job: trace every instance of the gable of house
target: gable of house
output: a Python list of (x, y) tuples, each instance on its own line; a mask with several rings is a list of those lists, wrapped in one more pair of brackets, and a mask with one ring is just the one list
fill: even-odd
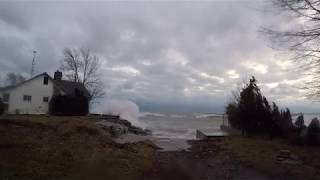
[(43, 73), (36, 76), (28, 80), (18, 84), (15, 86), (9, 86), (1, 89), (2, 98), (4, 102), (7, 106), (7, 112), (11, 114), (17, 114), (15, 113), (24, 114), (43, 114), (48, 113), (49, 101), (53, 95), (54, 87), (54, 82), (47, 73)]
[(16, 113), (25, 114), (45, 114), (49, 112), (49, 103), (51, 99), (54, 95), (74, 95), (77, 91), (77, 93), (81, 93), (90, 100), (90, 95), (88, 91), (83, 84), (76, 82), (66, 81), (61, 79), (62, 74), (56, 78), (56, 74), (58, 72), (58, 76), (61, 72), (56, 71), (54, 79), (50, 77), (47, 73), (43, 73), (36, 76), (28, 80), (18, 84), (14, 86), (8, 86), (0, 89), (0, 98), (4, 101), (7, 112), (11, 114), (18, 114)]

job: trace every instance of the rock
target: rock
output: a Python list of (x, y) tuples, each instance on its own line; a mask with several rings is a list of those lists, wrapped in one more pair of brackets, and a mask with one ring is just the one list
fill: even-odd
[(152, 135), (152, 134), (151, 130), (143, 129), (139, 127), (134, 126), (127, 120), (121, 119), (119, 116), (103, 115), (101, 119), (102, 120), (101, 124), (105, 126), (109, 124), (116, 124), (111, 126), (110, 125), (111, 130), (111, 134), (116, 137), (117, 137), (123, 134), (130, 132), (137, 135), (144, 135), (142, 136), (148, 135)]
[(129, 131), (137, 135), (150, 135), (153, 133), (149, 130), (145, 130), (139, 127), (131, 126), (129, 129)]
[(278, 154), (277, 154), (275, 158), (277, 163), (292, 165), (297, 165), (302, 163), (298, 160), (298, 157), (292, 154), (291, 153), (289, 150), (280, 150)]
[(279, 161), (284, 161), (286, 159), (281, 157), (276, 157), (276, 160)]
[(148, 129), (146, 129), (144, 130), (147, 135), (152, 135), (152, 131)]
[(278, 156), (281, 157), (286, 158), (290, 158), (291, 152), (288, 150), (280, 150)]
[(124, 126), (120, 125), (112, 125), (110, 131), (111, 135), (115, 136), (113, 137), (118, 137), (124, 134), (128, 133), (128, 128)]
[(287, 160), (280, 162), (283, 164), (293, 165), (297, 165), (301, 164), (301, 162), (294, 160), (287, 159)]

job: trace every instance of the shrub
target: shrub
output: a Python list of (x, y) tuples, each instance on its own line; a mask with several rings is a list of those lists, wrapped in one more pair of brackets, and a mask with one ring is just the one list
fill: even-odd
[(0, 100), (0, 114), (1, 116), (4, 112), (5, 107), (4, 106), (4, 102), (3, 104), (1, 97)]
[(76, 116), (80, 116), (87, 115), (89, 111), (89, 107), (88, 100), (85, 96), (77, 94), (73, 95), (61, 95), (55, 96), (51, 99), (49, 107), (51, 115), (57, 115)]

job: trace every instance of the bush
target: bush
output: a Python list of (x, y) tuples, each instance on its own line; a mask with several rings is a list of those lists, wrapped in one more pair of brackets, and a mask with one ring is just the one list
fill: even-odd
[(1, 97), (0, 100), (0, 114), (1, 116), (4, 112), (5, 107), (4, 106), (4, 102), (3, 104)]
[(57, 115), (76, 116), (80, 116), (87, 115), (89, 111), (89, 107), (88, 100), (85, 96), (77, 94), (75, 95), (61, 95), (55, 96), (51, 99), (49, 107), (51, 115)]

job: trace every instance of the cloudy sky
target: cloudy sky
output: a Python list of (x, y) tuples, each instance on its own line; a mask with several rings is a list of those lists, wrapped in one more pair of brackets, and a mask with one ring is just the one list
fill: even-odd
[(101, 71), (107, 95), (106, 99), (128, 99), (137, 103), (143, 111), (210, 111), (217, 112), (222, 111), (230, 96), (231, 92), (237, 85), (252, 75), (256, 76), (263, 92), (269, 99), (275, 101), (282, 106), (288, 106), (294, 111), (319, 112), (319, 104), (305, 98), (302, 90), (298, 88), (305, 79), (302, 72), (295, 71), (294, 64), (288, 60), (288, 55), (282, 52), (276, 51), (271, 48), (267, 38), (259, 32), (259, 28), (266, 26), (285, 25), (289, 22), (287, 17), (280, 17), (265, 11), (266, 6), (265, 2), (257, 0), (214, 0), (210, 1), (149, 1), (78, 2), (72, 1), (65, 2), (57, 1), (39, 2), (41, 1), (0, 2), (0, 74), (3, 81), (5, 72), (20, 72), (28, 75), (31, 69), (32, 51), (37, 50), (36, 73), (47, 72), (51, 74), (58, 69), (61, 63), (63, 49), (67, 47), (75, 48), (79, 47), (90, 48), (93, 53), (100, 57), (102, 62)]

